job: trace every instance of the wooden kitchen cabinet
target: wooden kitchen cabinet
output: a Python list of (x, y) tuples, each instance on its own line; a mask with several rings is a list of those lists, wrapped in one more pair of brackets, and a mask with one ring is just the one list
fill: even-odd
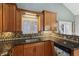
[[(16, 5), (15, 4), (11, 4), (9, 5), (9, 13), (11, 14), (9, 15), (9, 29), (8, 30), (12, 32), (15, 32), (15, 27), (16, 25), (15, 25), (15, 20), (16, 20)], [(10, 29), (10, 30), (9, 29)]]
[(15, 25), (16, 13), (16, 4), (4, 3), (1, 4), (0, 2), (0, 32), (14, 32), (15, 30)]
[[(13, 52), (11, 54), (9, 53), (9, 55), (13, 55), (14, 57), (14, 55), (18, 56), (22, 56), (20, 55), (24, 56), (22, 55), (27, 56), (53, 56), (54, 54), (55, 53), (51, 50), (54, 50), (54, 48), (52, 49), (53, 44), (51, 47), (51, 42), (50, 41), (46, 41), (44, 42), (39, 42), (35, 43), (25, 44), (17, 46), (16, 46), (9, 51), (10, 52)], [(20, 46), (21, 46), (21, 47), (20, 48)]]
[(50, 23), (51, 17), (50, 19), (51, 13), (50, 12), (44, 11), (44, 24), (45, 28), (47, 26), (49, 26), (49, 31), (50, 29)]
[(73, 56), (79, 56), (79, 49), (75, 49), (71, 50), (71, 51), (70, 55)]
[(50, 23), (50, 27), (52, 28), (49, 28), (53, 31), (57, 30), (56, 29), (57, 24), (56, 17), (56, 13), (52, 13), (50, 17), (51, 18)]
[(21, 19), (22, 21), (21, 11), (22, 10), (18, 9), (16, 11), (16, 19), (15, 23), (16, 21), (15, 30), (17, 32), (21, 32), (22, 31), (21, 28), (21, 21), (22, 23)]
[(39, 42), (41, 43), (37, 43), (36, 46), (36, 56), (44, 56), (45, 55), (44, 52), (44, 42)]
[(24, 56), (35, 56), (36, 52), (35, 54), (36, 51), (36, 47), (34, 45), (30, 44), (25, 44), (24, 47)]
[(51, 41), (47, 41), (43, 44), (45, 44), (44, 49), (44, 55), (46, 56), (50, 56), (54, 55), (54, 50), (53, 52), (54, 48), (52, 49)]
[(44, 30), (50, 30), (54, 31), (55, 30), (56, 22), (56, 13), (44, 10), (43, 13), (43, 18)]
[(7, 4), (3, 4), (3, 15), (2, 13), (3, 19), (2, 18), (3, 22), (3, 26), (2, 29), (3, 27), (3, 32), (10, 31), (8, 30), (9, 24), (9, 5)]
[(16, 56), (23, 56), (24, 54), (24, 45), (20, 45), (20, 46), (13, 47), (9, 53), (9, 55)]
[(38, 43), (28, 44), (24, 45), (24, 56), (44, 56), (44, 42), (42, 42)]
[(0, 2), (0, 32), (2, 32), (2, 4)]
[(15, 18), (16, 20), (15, 16), (16, 10), (16, 5), (14, 4), (3, 4), (3, 32), (14, 32), (15, 30)]

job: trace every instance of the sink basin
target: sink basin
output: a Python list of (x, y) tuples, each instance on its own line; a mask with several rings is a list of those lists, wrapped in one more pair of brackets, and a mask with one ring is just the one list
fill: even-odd
[(27, 43), (36, 42), (40, 40), (38, 39), (29, 39), (24, 41)]
[(63, 43), (66, 44), (68, 43), (64, 41)]

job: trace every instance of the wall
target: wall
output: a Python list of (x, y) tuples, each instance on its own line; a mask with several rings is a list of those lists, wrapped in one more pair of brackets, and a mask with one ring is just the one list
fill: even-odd
[(79, 15), (76, 15), (75, 18), (75, 35), (79, 35)]
[(66, 8), (63, 4), (59, 3), (19, 3), (16, 5), (20, 8), (29, 10), (41, 12), (42, 10), (46, 10), (54, 12), (58, 13), (57, 14), (57, 20), (60, 21), (58, 20), (70, 21), (74, 22), (74, 16), (71, 12), (71, 11)]

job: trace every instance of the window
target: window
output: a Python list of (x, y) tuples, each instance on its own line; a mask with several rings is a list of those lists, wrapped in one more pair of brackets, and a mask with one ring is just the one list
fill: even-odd
[(27, 34), (38, 33), (38, 16), (35, 14), (34, 14), (27, 13), (23, 15), (22, 18), (22, 30), (23, 34)]
[(58, 28), (59, 26), (59, 31), (61, 34), (65, 34), (72, 35), (72, 22), (60, 21), (59, 20), (59, 24)]

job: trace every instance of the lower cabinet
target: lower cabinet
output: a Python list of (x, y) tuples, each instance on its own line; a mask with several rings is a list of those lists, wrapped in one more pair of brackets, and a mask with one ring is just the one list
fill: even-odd
[(30, 44), (25, 44), (24, 47), (23, 51), (24, 49), (24, 56), (34, 56), (35, 54), (35, 46)]
[(71, 54), (69, 55), (74, 56), (79, 56), (79, 49), (73, 49), (72, 51), (71, 49)]
[(43, 44), (45, 44), (44, 49), (44, 55), (46, 56), (50, 56), (55, 55), (54, 50), (54, 45), (52, 41), (52, 43), (49, 41), (47, 41)]
[(36, 56), (44, 56), (45, 55), (44, 52), (45, 48), (44, 50), (44, 42), (39, 42), (41, 43), (37, 43), (36, 47), (36, 51), (34, 52), (36, 52)]
[(44, 41), (46, 42), (41, 42), (35, 43), (27, 44), (16, 46), (10, 50), (10, 52), (11, 50), (10, 55), (16, 56), (14, 55), (19, 56), (53, 56), (54, 55), (54, 51), (51, 51), (55, 49), (52, 49), (52, 46), (50, 41)]
[(22, 45), (14, 47), (13, 47), (9, 53), (9, 55), (16, 56), (23, 56), (24, 54), (24, 46)]

